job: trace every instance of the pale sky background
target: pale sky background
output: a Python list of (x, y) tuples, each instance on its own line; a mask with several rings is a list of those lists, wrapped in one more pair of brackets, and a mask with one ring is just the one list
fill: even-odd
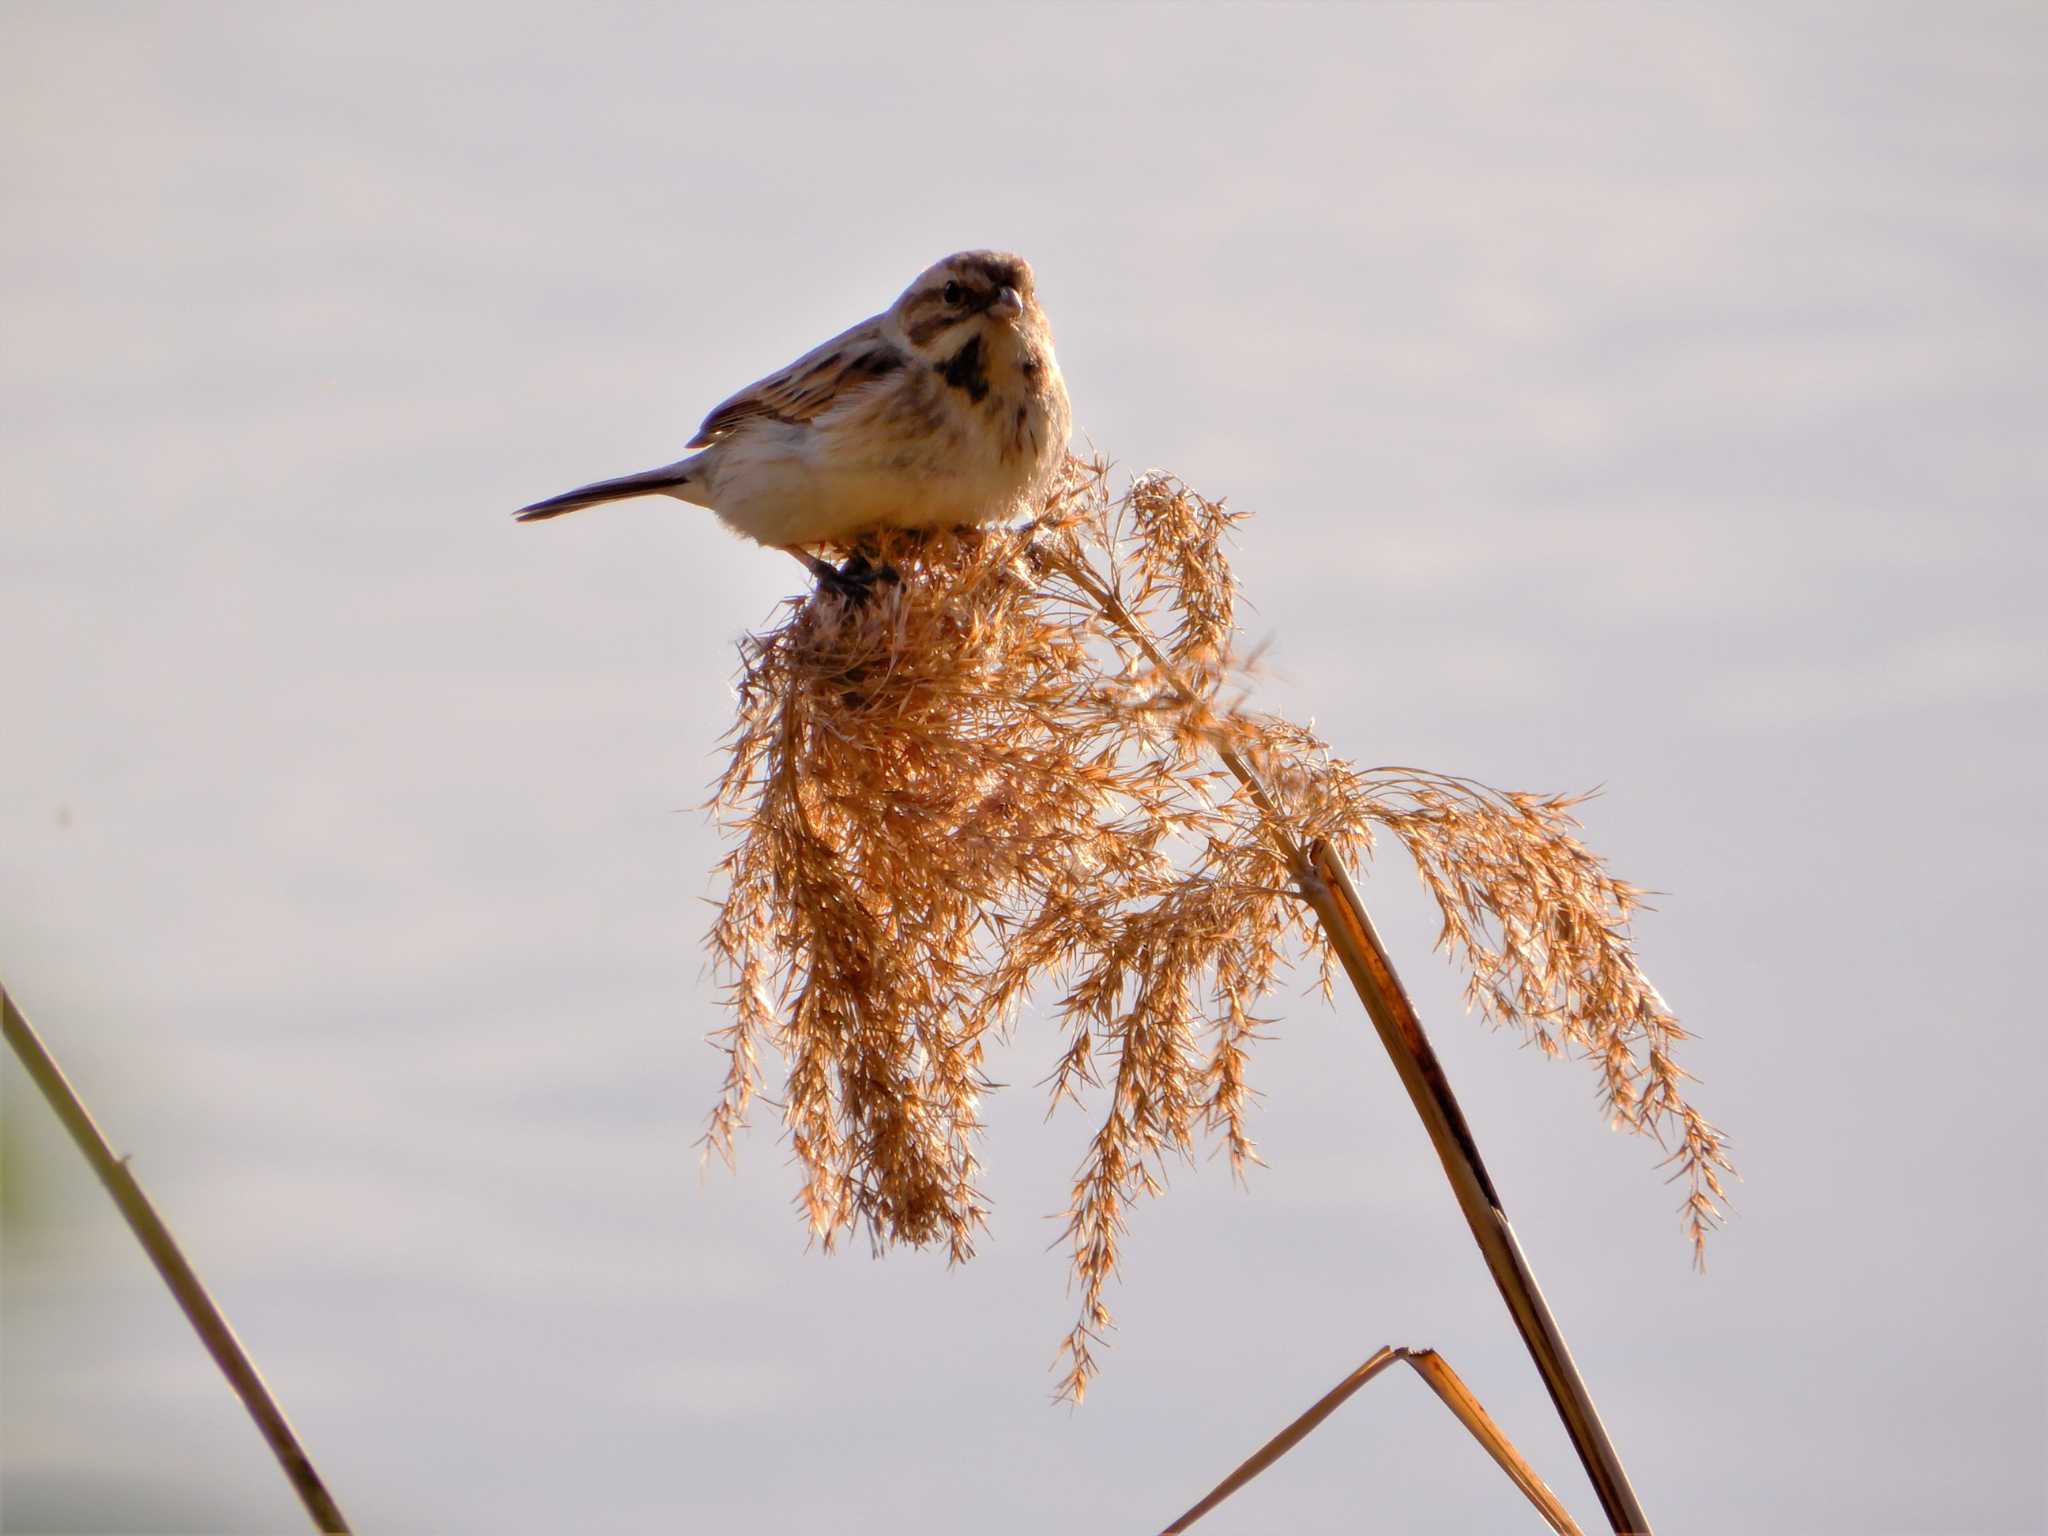
[[(2020, 1533), (2044, 1529), (2043, 1173), (2037, 971), (2044, 752), (2043, 498), (2048, 491), (2048, 7), (1412, 6), (714, 12), (423, 5), (11, 7), (1, 56), (0, 971), (143, 1175), (363, 1532), (1154, 1530), (1382, 1342), (1437, 1345), (1585, 1521), (1599, 1513), (1360, 1009), (1287, 995), (1255, 1065), (1264, 1169), (1244, 1194), (1205, 1162), (1135, 1219), (1104, 1376), (1079, 1413), (1048, 1407), (1051, 1354), (1071, 1315), (1055, 1221), (1090, 1122), (1041, 1118), (1055, 1035), (1035, 1014), (1004, 1053), (985, 1153), (996, 1218), (976, 1261), (807, 1253), (772, 1117), (756, 1126), (737, 1177), (700, 1175), (692, 1145), (719, 1079), (700, 943), (717, 840), (701, 816), (735, 645), (800, 574), (686, 507), (644, 502), (527, 529), (506, 514), (537, 495), (671, 458), (710, 404), (887, 300), (949, 249), (1009, 245), (1035, 262), (1082, 431), (1127, 467), (1165, 465), (1253, 510), (1238, 562), (1278, 675), (1268, 694), (1361, 763), (1418, 762), (1522, 788), (1605, 787), (1587, 834), (1624, 875), (1668, 893), (1639, 929), (1651, 971), (1700, 1037), (1688, 1059), (1745, 1172), (1736, 1220), (1695, 1276), (1652, 1147), (1604, 1130), (1584, 1066), (1548, 1063), (1464, 1018), (1411, 872), (1389, 852), (1364, 887), (1436, 1037), (1530, 1255), (1660, 1533)], [(6, 1531), (285, 1532), (304, 1528), (284, 1481), (106, 1202), (8, 1062), (0, 1421)], [(1528, 1510), (1415, 1380), (1388, 1376), (1201, 1528), (1206, 1532), (1526, 1531)]]

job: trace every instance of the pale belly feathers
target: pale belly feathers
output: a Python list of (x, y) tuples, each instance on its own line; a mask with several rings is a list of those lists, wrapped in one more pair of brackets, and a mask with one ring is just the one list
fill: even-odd
[(689, 480), (670, 493), (709, 508), (736, 532), (771, 546), (835, 541), (863, 527), (927, 528), (972, 525), (1018, 515), (1045, 487), (1064, 456), (1068, 430), (1062, 394), (1056, 401), (1039, 392), (976, 403), (950, 390), (934, 395), (916, 422), (885, 406), (901, 382), (893, 380), (807, 424), (755, 418), (684, 463)]

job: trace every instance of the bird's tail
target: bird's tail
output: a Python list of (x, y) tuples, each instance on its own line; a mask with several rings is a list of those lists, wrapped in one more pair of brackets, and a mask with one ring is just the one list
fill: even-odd
[(596, 482), (534, 503), (521, 509), (515, 516), (521, 522), (546, 519), (593, 505), (650, 494), (679, 494), (679, 488), (691, 483), (691, 460), (684, 461), (637, 473)]

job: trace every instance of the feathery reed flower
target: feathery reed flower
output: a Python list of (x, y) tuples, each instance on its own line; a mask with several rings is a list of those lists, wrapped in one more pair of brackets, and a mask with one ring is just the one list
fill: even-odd
[(1213, 1135), (1239, 1175), (1258, 1157), (1248, 1124), (1248, 1068), (1263, 1001), (1296, 956), (1316, 961), (1329, 991), (1334, 953), (1297, 888), (1300, 848), (1320, 839), (1353, 864), (1371, 855), (1376, 827), (1401, 840), (1443, 918), (1441, 941), (1470, 970), (1469, 1000), (1487, 1019), (1594, 1062), (1616, 1121), (1665, 1141), (1689, 1190), (1683, 1213), (1696, 1253), (1719, 1216), (1722, 1137), (1687, 1102), (1671, 1050), (1686, 1036), (1638, 966), (1626, 925), (1641, 896), (1576, 839), (1572, 799), (1510, 793), (1415, 768), (1352, 769), (1305, 728), (1243, 707), (1226, 537), (1243, 516), (1157, 473), (1112, 496), (1103, 461), (1072, 461), (1030, 524), (924, 534), (884, 530), (864, 538), (860, 553), (897, 573), (856, 602), (828, 591), (786, 603), (778, 623), (743, 642), (737, 716), (715, 804), (736, 844), (720, 866), (726, 890), (709, 941), (733, 1014), (715, 1035), (728, 1069), (704, 1142), (729, 1160), (772, 1051), (785, 1063), (782, 1116), (804, 1174), (800, 1200), (812, 1232), (828, 1249), (847, 1231), (969, 1256), (987, 1210), (975, 1183), (984, 1043), (1033, 995), (1049, 1001), (1066, 1038), (1051, 1075), (1052, 1102), (1103, 1100), (1065, 1215), (1081, 1314), (1062, 1346), (1062, 1395), (1079, 1401), (1093, 1373), (1124, 1222), (1136, 1200), (1162, 1190), (1165, 1163)]

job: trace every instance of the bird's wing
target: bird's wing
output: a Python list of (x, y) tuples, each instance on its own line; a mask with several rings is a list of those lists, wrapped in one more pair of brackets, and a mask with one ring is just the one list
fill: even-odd
[(829, 340), (786, 367), (754, 383), (720, 404), (706, 417), (687, 449), (702, 449), (743, 422), (759, 417), (790, 424), (808, 423), (842, 401), (850, 391), (891, 374), (906, 365), (903, 350), (884, 335), (878, 315)]

